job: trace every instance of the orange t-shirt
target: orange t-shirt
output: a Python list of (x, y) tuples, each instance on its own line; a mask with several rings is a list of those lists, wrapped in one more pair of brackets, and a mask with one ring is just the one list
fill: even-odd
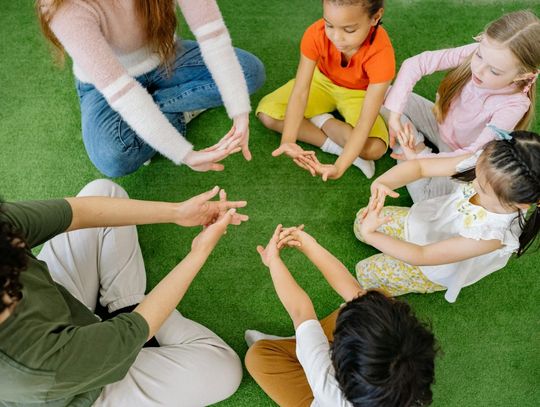
[(373, 28), (364, 42), (345, 67), (341, 67), (341, 53), (332, 43), (325, 34), (325, 21), (320, 19), (306, 29), (301, 42), (301, 51), (304, 56), (317, 62), (318, 69), (335, 84), (350, 89), (366, 90), (370, 83), (382, 83), (392, 80), (395, 75), (395, 59), (393, 47), (386, 31), (379, 25), (373, 43), (369, 43)]

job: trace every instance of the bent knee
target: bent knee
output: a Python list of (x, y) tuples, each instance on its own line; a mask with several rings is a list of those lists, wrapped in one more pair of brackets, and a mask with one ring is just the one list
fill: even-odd
[(129, 197), (127, 193), (121, 186), (114, 182), (110, 180), (106, 179), (97, 179), (90, 182), (81, 190), (77, 196), (103, 196), (112, 197), (127, 198)]
[(353, 229), (354, 233), (358, 240), (365, 243), (365, 241), (362, 235), (361, 230), (362, 213), (366, 208), (365, 206), (358, 211), (353, 225)]
[(381, 158), (385, 154), (387, 150), (387, 145), (382, 139), (374, 137), (369, 137), (364, 148), (360, 154), (360, 157), (366, 160), (377, 160)]
[(257, 117), (266, 128), (276, 131), (281, 131), (283, 121), (281, 120), (276, 119), (262, 112), (257, 113)]

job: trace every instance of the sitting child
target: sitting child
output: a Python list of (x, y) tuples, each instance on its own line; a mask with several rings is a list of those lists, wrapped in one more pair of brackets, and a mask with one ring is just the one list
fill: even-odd
[[(395, 61), (393, 47), (385, 30), (380, 26), (383, 13), (384, 0), (323, 0), (323, 18), (308, 27), (302, 39), (300, 60), (295, 80), (290, 81), (262, 99), (256, 111), (257, 116), (267, 128), (282, 133), (281, 146), (272, 153), (275, 157), (284, 153), (293, 159), (298, 165), (312, 173), (321, 175), (324, 181), (341, 177), (351, 164), (361, 169), (369, 179), (374, 175), (375, 168), (373, 160), (379, 159), (386, 151), (388, 143), (388, 133), (383, 120), (378, 114), (383, 102), (385, 94), (395, 74)], [(296, 139), (320, 147), (323, 151), (341, 156), (333, 165), (321, 165), (316, 159), (313, 152), (306, 152), (296, 144)], [(337, 120), (329, 113), (337, 110), (345, 121)]]
[[(520, 257), (533, 242), (540, 227), (540, 215), (538, 207), (540, 199), (540, 136), (534, 133), (523, 131), (508, 132), (496, 129), (501, 139), (492, 141), (474, 155), (455, 157), (406, 161), (392, 168), (374, 181), (371, 187), (372, 196), (368, 208), (358, 213), (354, 227), (356, 237), (383, 252), (358, 263), (356, 269), (359, 282), (364, 288), (379, 288), (394, 296), (412, 292), (426, 293), (446, 289), (445, 297), (450, 303), (455, 301), (461, 289), (504, 267), (514, 252)], [(385, 196), (398, 197), (393, 190), (424, 177), (452, 176), (464, 182), (456, 185), (453, 193), (417, 203), (410, 208), (392, 207), (383, 208)], [(402, 146), (407, 149), (408, 141), (400, 139)]]
[[(432, 400), (431, 385), (434, 379), (434, 361), (437, 351), (434, 335), (415, 317), (408, 304), (387, 297), (380, 292), (364, 290), (340, 261), (318, 244), (316, 240), (304, 231), (303, 226), (284, 229), (279, 224), (266, 248), (257, 247), (263, 262), (269, 269), (277, 294), (292, 319), (296, 332), (296, 338), (282, 338), (253, 331), (246, 331), (246, 340), (250, 346), (246, 358), (246, 367), (255, 380), (272, 399), (281, 406), (400, 406), (429, 405)], [(332, 287), (347, 303), (322, 321), (318, 321), (311, 300), (293, 278), (280, 257), (280, 247), (297, 247), (321, 272)]]

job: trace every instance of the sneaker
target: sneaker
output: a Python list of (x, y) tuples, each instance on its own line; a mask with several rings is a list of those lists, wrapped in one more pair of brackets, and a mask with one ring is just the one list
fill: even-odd
[(184, 116), (185, 124), (187, 124), (203, 112), (207, 110), (208, 109), (202, 109), (198, 110), (191, 111), (185, 112), (183, 112)]

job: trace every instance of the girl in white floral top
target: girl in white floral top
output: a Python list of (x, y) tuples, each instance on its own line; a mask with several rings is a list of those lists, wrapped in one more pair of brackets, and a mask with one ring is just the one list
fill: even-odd
[[(358, 213), (354, 227), (356, 236), (361, 240), (379, 249), (382, 253), (363, 260), (357, 264), (357, 278), (365, 289), (380, 288), (392, 295), (399, 295), (411, 292), (430, 292), (447, 289), (445, 297), (450, 303), (455, 301), (461, 289), (504, 267), (513, 253), (521, 256), (533, 242), (540, 228), (540, 215), (538, 205), (540, 198), (540, 136), (532, 132), (520, 131), (509, 133), (498, 129), (501, 140), (491, 141), (477, 154), (440, 159), (423, 159), (408, 161), (392, 168), (372, 183), (370, 204)], [(457, 183), (453, 193), (414, 204), (411, 208), (383, 207), (386, 196), (397, 197), (396, 189), (422, 177), (449, 176), (457, 172), (452, 178), (465, 182)], [(407, 145), (408, 140), (400, 140), (402, 145)]]

